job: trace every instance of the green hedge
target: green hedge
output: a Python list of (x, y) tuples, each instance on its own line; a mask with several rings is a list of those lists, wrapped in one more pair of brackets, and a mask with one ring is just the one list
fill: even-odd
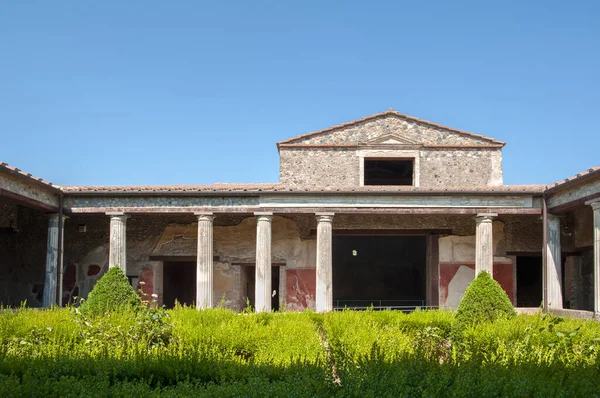
[(80, 307), (80, 312), (91, 316), (104, 314), (105, 312), (139, 309), (142, 307), (142, 301), (131, 286), (127, 277), (123, 271), (118, 267), (113, 267), (106, 272), (98, 281), (89, 295), (87, 300), (83, 301)]
[(241, 314), (221, 309), (198, 311), (192, 308), (180, 307), (169, 311), (152, 309), (130, 310), (89, 317), (68, 309), (4, 311), (0, 316), (0, 396), (79, 396), (91, 393), (96, 396), (356, 396), (364, 397), (407, 396), (597, 396), (597, 376), (600, 372), (600, 323), (547, 316), (519, 316), (471, 326), (464, 330), (459, 344), (453, 340), (454, 313), (446, 311), (428, 311), (403, 314), (398, 312), (344, 311), (322, 315), (308, 312), (297, 313)]

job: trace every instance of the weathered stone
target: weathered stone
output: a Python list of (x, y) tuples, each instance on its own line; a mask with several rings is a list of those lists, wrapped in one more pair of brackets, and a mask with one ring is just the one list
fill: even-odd
[(546, 281), (548, 308), (559, 309), (563, 308), (562, 290), (561, 287), (562, 274), (561, 267), (562, 262), (561, 257), (560, 230), (560, 218), (549, 214), (547, 227), (548, 233), (548, 237), (546, 251), (547, 260), (546, 277)]
[(110, 217), (110, 239), (109, 262), (109, 267), (113, 267), (118, 266), (127, 275), (127, 256), (126, 241), (127, 243), (126, 234), (126, 223), (129, 216), (118, 212), (116, 213), (107, 213)]
[(271, 229), (272, 217), (272, 213), (256, 213), (257, 223), (256, 246), (255, 302), (255, 308), (257, 312), (271, 312), (271, 295), (272, 291), (271, 282), (271, 237), (272, 233)]
[(48, 227), (48, 233), (46, 257), (46, 271), (44, 287), (43, 304), (44, 307), (49, 307), (57, 304), (57, 299), (56, 294), (59, 282), (58, 281), (59, 268), (62, 263), (62, 251), (61, 254), (61, 258), (59, 258), (58, 248), (60, 239), (64, 238), (64, 221), (67, 217), (63, 217), (61, 229), (61, 235), (59, 238), (59, 214), (52, 214), (49, 216)]
[(333, 214), (329, 213), (321, 213), (317, 215), (317, 242), (316, 265), (316, 310), (319, 312), (328, 312), (333, 310), (333, 297), (332, 293), (333, 289), (332, 260), (332, 228)]
[(486, 271), (493, 277), (493, 258), (494, 254), (493, 241), (493, 227), (492, 223), (493, 217), (497, 217), (497, 214), (479, 214), (476, 218), (476, 234), (475, 271), (476, 275), (482, 271)]
[(196, 306), (198, 309), (213, 308), (213, 224), (214, 216), (211, 214), (198, 214), (197, 251), (197, 267), (196, 276), (197, 280), (196, 287)]

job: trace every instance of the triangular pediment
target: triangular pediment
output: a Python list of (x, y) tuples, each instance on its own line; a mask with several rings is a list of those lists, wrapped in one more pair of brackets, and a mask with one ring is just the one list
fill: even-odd
[(436, 147), (501, 147), (506, 144), (494, 139), (444, 126), (402, 114), (392, 110), (384, 112), (318, 131), (298, 136), (278, 143), (278, 148), (292, 146), (297, 147), (318, 146), (324, 147), (381, 146), (413, 146)]
[(400, 145), (409, 146), (420, 145), (420, 143), (397, 134), (387, 134), (377, 137), (366, 142), (364, 142), (364, 145)]

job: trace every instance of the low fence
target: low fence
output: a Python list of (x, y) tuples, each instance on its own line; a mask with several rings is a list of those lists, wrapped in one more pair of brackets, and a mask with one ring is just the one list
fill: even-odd
[(394, 310), (406, 312), (412, 312), (418, 310), (433, 309), (437, 309), (439, 306), (428, 306), (425, 300), (417, 300), (413, 299), (409, 300), (388, 300), (375, 299), (371, 300), (334, 300), (334, 310), (341, 310), (345, 309), (358, 310), (365, 310), (369, 309), (376, 310)]

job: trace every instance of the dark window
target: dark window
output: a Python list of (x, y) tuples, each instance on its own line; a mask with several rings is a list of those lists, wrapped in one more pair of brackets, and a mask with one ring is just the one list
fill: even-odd
[(413, 185), (413, 171), (414, 163), (413, 159), (370, 159), (364, 158), (364, 185), (398, 185), (409, 186)]

